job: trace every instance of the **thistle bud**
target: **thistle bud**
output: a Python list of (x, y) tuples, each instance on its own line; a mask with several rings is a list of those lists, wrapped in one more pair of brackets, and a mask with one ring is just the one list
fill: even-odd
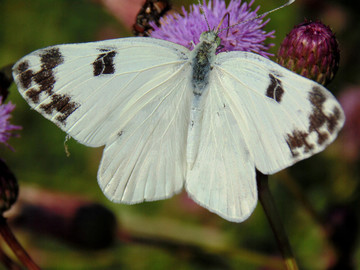
[(283, 66), (301, 75), (324, 85), (328, 84), (334, 77), (338, 69), (340, 55), (336, 38), (329, 27), (319, 22), (304, 22), (294, 27), (292, 31), (285, 38), (280, 47), (278, 54), (278, 63)]
[(1, 214), (5, 211), (9, 209), (17, 199), (18, 195), (18, 184), (16, 179), (14, 175), (3, 160), (0, 159), (0, 212)]
[(3, 101), (5, 100), (9, 93), (8, 90), (13, 80), (12, 75), (12, 66), (13, 64), (0, 68), (0, 96), (1, 96)]
[(137, 15), (136, 21), (133, 27), (133, 34), (136, 36), (149, 36), (149, 34), (153, 29), (149, 22), (154, 22), (158, 26), (160, 26), (160, 18), (164, 16), (171, 8), (171, 6), (168, 0), (146, 0), (143, 6)]

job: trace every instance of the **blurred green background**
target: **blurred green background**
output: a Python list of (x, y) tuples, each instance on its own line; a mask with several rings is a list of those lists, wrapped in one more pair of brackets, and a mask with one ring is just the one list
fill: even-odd
[[(38, 190), (49, 190), (82, 197), (105, 206), (116, 215), (120, 235), (111, 246), (100, 249), (90, 249), (74, 245), (66, 241), (14, 224), (16, 234), (34, 259), (44, 269), (281, 269), (281, 257), (260, 203), (249, 220), (239, 224), (228, 222), (191, 202), (184, 193), (164, 201), (140, 204), (131, 206), (115, 204), (106, 199), (97, 184), (96, 173), (103, 149), (93, 149), (85, 147), (70, 139), (66, 144), (71, 154), (68, 158), (64, 149), (65, 133), (29, 107), (12, 84), (7, 101), (17, 104), (11, 122), (22, 127), (19, 138), (10, 139), (10, 144), (15, 148), (14, 153), (4, 146), (0, 148), (1, 156), (17, 176), (21, 190), (31, 187)], [(347, 260), (352, 262), (348, 269), (360, 269), (360, 252), (358, 231), (359, 217), (359, 155), (349, 159), (343, 151), (344, 136), (340, 136), (338, 140), (321, 153), (269, 178), (271, 188), (294, 252), (301, 269), (330, 269), (331, 262), (343, 251)], [(109, 38), (132, 36), (126, 22), (120, 22), (100, 1), (80, 0), (75, 1), (47, 0), (0, 0), (0, 68), (15, 62), (21, 57), (37, 49), (56, 44), (85, 42)], [(360, 87), (360, 53), (359, 10), (349, 1), (300, 0), (291, 6), (270, 15), (271, 20), (265, 29), (269, 31), (276, 30), (276, 39), (268, 41), (276, 44), (270, 51), (275, 54), (281, 41), (294, 25), (300, 23), (306, 18), (310, 20), (320, 19), (336, 33), (341, 49), (340, 69), (335, 79), (328, 87), (337, 97), (350, 86)], [(157, 243), (157, 239), (166, 239), (174, 243), (194, 245), (201, 250), (200, 255), (188, 247), (174, 249), (165, 244)], [(258, 1), (254, 5), (261, 5), (261, 10), (266, 11), (281, 5), (282, 1)], [(153, 240), (147, 244), (125, 238), (120, 232)], [(193, 1), (172, 1), (175, 7), (188, 6)], [(124, 9), (132, 10), (131, 1), (119, 1)], [(334, 231), (339, 232), (340, 244), (331, 238)], [(39, 225), (43, 220), (35, 220)]]

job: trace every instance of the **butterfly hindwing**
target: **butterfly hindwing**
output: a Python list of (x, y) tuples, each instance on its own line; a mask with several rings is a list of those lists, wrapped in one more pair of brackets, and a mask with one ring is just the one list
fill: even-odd
[(190, 85), (191, 69), (187, 60), (189, 51), (183, 47), (166, 41), (147, 38), (126, 38), (90, 43), (61, 45), (50, 47), (31, 53), (20, 60), (13, 68), (13, 74), (20, 92), (32, 107), (54, 123), (79, 142), (89, 146), (97, 146), (106, 145), (98, 174), (98, 181), (105, 194), (109, 199), (119, 202), (132, 203), (169, 197), (182, 188), (186, 171), (185, 151), (186, 147), (186, 134), (189, 120), (191, 87)]
[(210, 79), (206, 101), (204, 105), (198, 153), (193, 166), (188, 172), (186, 183), (186, 188), (191, 197), (201, 205), (229, 220), (239, 222), (245, 220), (252, 212), (256, 206), (257, 198), (257, 192), (255, 178), (255, 165), (246, 144), (244, 131), (237, 118), (242, 116), (234, 114), (231, 107), (227, 96), (223, 95), (224, 91), (221, 84), (219, 86), (217, 77), (213, 75)]
[(219, 78), (218, 83), (222, 85), (223, 93), (231, 99), (232, 108), (238, 112), (238, 122), (245, 136), (245, 142), (255, 162), (256, 168), (265, 174), (272, 174), (301, 160), (321, 151), (335, 139), (345, 120), (341, 107), (332, 94), (322, 86), (290, 71), (267, 59), (252, 53), (242, 52), (230, 52), (218, 55), (215, 69)]
[(186, 173), (186, 143), (190, 109), (191, 86), (189, 78), (190, 74), (185, 73), (178, 77), (171, 77), (158, 86), (166, 95), (152, 101), (156, 106), (149, 106), (150, 110), (146, 108), (137, 113), (129, 124), (112, 142), (106, 145), (98, 173), (99, 184), (107, 197), (116, 202), (134, 203), (167, 198), (182, 189)]

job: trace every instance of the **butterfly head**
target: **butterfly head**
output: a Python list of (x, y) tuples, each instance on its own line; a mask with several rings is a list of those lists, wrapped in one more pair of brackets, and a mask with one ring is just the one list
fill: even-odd
[(220, 47), (221, 40), (217, 33), (214, 31), (205, 31), (207, 32), (203, 32), (200, 37), (200, 43), (205, 42), (203, 43), (216, 44), (216, 49), (219, 45)]

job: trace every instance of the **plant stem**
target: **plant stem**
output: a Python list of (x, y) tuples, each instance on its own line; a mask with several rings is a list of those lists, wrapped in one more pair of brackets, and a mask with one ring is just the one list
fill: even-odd
[(289, 243), (288, 238), (282, 223), (268, 185), (268, 176), (261, 173), (257, 170), (257, 184), (258, 188), (259, 198), (276, 239), (278, 246), (283, 257), (285, 266), (287, 270), (298, 270), (298, 266), (294, 257)]
[(36, 265), (28, 254), (25, 250), (17, 240), (9, 227), (6, 220), (3, 216), (0, 216), (0, 233), (2, 236), (14, 253), (27, 269), (32, 270), (40, 270), (40, 268)]
[(5, 267), (10, 270), (21, 270), (21, 267), (17, 264), (10, 258), (7, 255), (2, 249), (0, 246), (0, 260)]
[(286, 170), (281, 173), (281, 177), (279, 177), (280, 181), (284, 184), (293, 195), (302, 205), (305, 210), (314, 221), (320, 226), (323, 232), (327, 231), (326, 230), (325, 227), (325, 223), (322, 218), (316, 211), (313, 206), (305, 195), (300, 186), (289, 174)]

